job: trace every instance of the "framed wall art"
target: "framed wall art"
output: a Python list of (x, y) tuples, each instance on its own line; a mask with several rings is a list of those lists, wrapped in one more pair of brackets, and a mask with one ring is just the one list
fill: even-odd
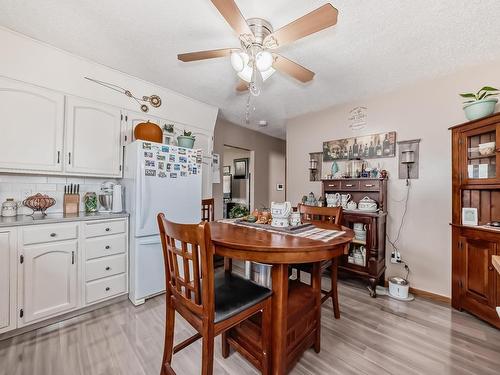
[(329, 141), (323, 143), (323, 161), (345, 160), (356, 159), (371, 159), (378, 158), (395, 157), (396, 151), (396, 132), (391, 132), (341, 139)]
[(234, 171), (233, 178), (236, 179), (247, 179), (248, 177), (248, 165), (249, 159), (247, 158), (242, 158), (238, 159), (234, 159)]

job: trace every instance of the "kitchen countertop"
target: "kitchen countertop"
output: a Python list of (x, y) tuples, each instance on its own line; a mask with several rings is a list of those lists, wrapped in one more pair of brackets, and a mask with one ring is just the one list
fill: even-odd
[(25, 215), (18, 215), (14, 217), (0, 217), (0, 227), (6, 227), (30, 225), (55, 223), (77, 221), (83, 221), (100, 220), (122, 218), (128, 217), (129, 213), (100, 213), (102, 212), (90, 213), (81, 212), (77, 214), (66, 214), (60, 213), (48, 214), (44, 216), (37, 214), (33, 216)]

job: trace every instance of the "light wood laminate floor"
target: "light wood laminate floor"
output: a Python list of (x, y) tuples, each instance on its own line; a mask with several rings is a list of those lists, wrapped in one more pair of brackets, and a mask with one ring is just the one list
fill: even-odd
[[(291, 374), (441, 374), (500, 374), (500, 332), (470, 315), (453, 310), (447, 306), (419, 298), (411, 303), (399, 302), (384, 296), (371, 299), (363, 285), (353, 282), (340, 282), (340, 298), (341, 320), (334, 320), (331, 302), (324, 303), (322, 310), (322, 350), (318, 355), (312, 350), (307, 351)], [(126, 301), (56, 324), (0, 342), (0, 375), (112, 375), (117, 374), (158, 375), (162, 353), (165, 304), (163, 296), (159, 296), (138, 307)], [(257, 374), (254, 368), (235, 352), (225, 361), (220, 354), (220, 338), (216, 339), (214, 374)], [(178, 374), (199, 374), (201, 355), (201, 341), (174, 355), (173, 366)], [(175, 343), (191, 335), (193, 331), (187, 323), (177, 316)], [(325, 287), (329, 284), (325, 278)]]

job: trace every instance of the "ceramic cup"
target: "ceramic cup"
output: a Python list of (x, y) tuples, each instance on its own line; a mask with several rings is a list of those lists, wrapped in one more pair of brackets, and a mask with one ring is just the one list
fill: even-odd
[(300, 214), (299, 212), (294, 212), (290, 214), (289, 221), (291, 226), (296, 226), (300, 225), (301, 221)]

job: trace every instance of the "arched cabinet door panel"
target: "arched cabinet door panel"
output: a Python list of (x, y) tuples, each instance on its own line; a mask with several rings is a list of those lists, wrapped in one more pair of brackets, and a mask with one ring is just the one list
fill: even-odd
[(66, 171), (73, 174), (77, 174), (110, 177), (122, 177), (122, 145), (121, 138), (122, 114), (119, 108), (114, 107), (84, 99), (67, 96), (66, 101), (66, 120), (65, 129), (66, 133), (65, 162)]
[(63, 154), (64, 104), (64, 95), (54, 91), (10, 79), (0, 78), (0, 171), (21, 172), (61, 172), (63, 168)]
[(16, 328), (16, 297), (17, 283), (16, 260), (17, 254), (16, 245), (17, 229), (0, 229), (0, 333)]
[(22, 325), (70, 311), (78, 307), (77, 270), (78, 249), (77, 240), (54, 243), (47, 243), (25, 246), (22, 251), (23, 261), (20, 265), (22, 277), (21, 304), (23, 311), (20, 324)]

